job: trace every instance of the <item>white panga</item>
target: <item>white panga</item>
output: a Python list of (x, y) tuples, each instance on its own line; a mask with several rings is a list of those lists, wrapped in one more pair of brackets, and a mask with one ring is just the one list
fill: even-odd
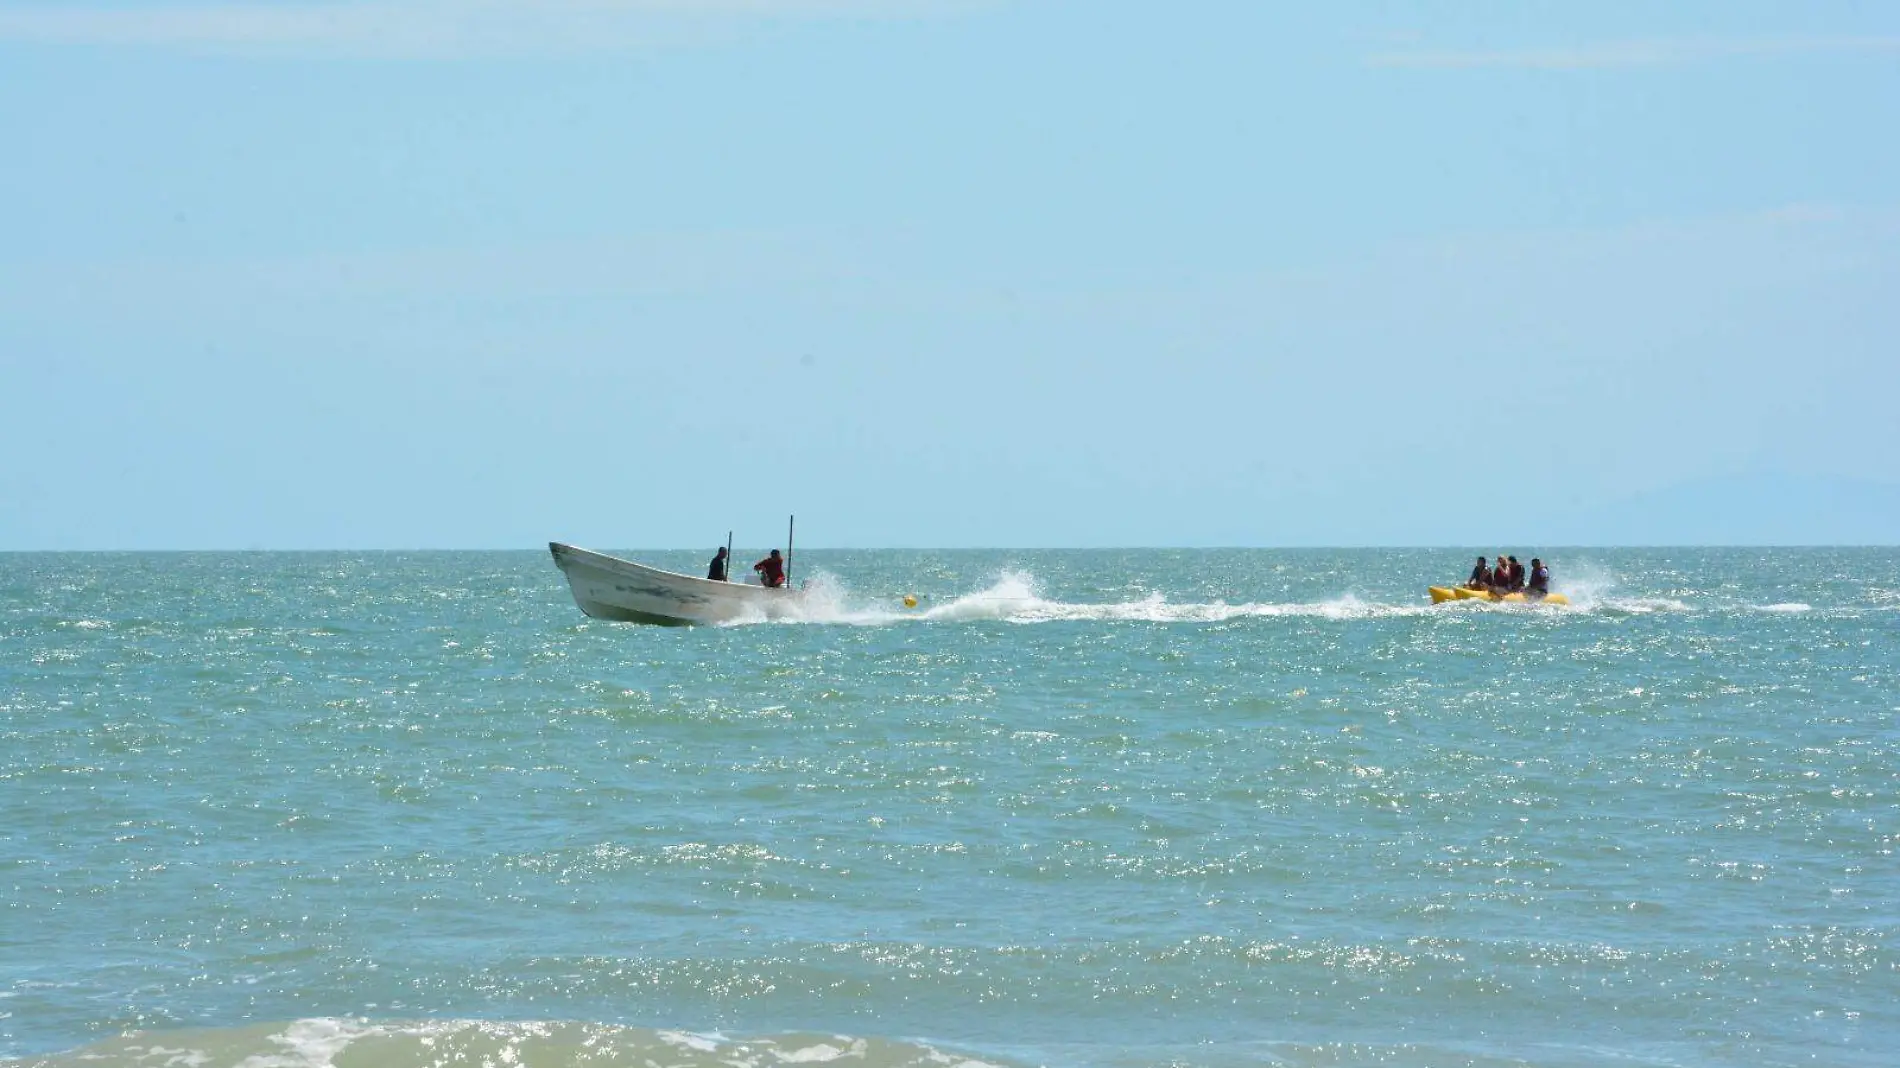
[(566, 577), (577, 606), (589, 617), (607, 620), (665, 625), (715, 624), (745, 619), (784, 619), (795, 615), (801, 597), (797, 590), (714, 580), (675, 573), (562, 543), (548, 543), (553, 560)]

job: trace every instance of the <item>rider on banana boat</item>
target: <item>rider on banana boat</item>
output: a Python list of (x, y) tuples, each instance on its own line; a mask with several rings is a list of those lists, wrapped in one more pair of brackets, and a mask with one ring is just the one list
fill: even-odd
[(1488, 588), (1493, 595), (1500, 597), (1511, 591), (1509, 557), (1505, 554), (1501, 553), (1496, 556), (1491, 580)]
[(1549, 595), (1550, 573), (1548, 567), (1538, 558), (1533, 558), (1526, 593), (1527, 597), (1533, 599), (1541, 599)]

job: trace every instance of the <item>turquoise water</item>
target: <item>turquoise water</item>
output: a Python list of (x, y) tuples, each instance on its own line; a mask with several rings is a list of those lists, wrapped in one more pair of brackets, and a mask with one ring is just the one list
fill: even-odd
[[(798, 567), (817, 587), (810, 622), (677, 630), (585, 620), (545, 553), (0, 554), (0, 1059), (77, 1068), (846, 1064), (869, 1065), (1892, 1065), (1900, 1054), (1900, 550), (1545, 550), (1575, 608), (1426, 604), (1425, 585), (1456, 580), (1476, 551), (801, 552)], [(710, 552), (624, 554), (692, 572)]]

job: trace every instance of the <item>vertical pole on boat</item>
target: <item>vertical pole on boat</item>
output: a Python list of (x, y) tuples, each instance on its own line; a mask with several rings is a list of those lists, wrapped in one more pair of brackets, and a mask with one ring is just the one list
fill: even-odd
[(733, 560), (732, 555), (733, 532), (729, 529), (728, 540), (726, 544), (725, 573), (725, 581), (731, 581), (730, 574)]
[(789, 589), (793, 588), (791, 580), (792, 570), (792, 559), (793, 537), (795, 529), (795, 514), (788, 518), (788, 533), (785, 564), (785, 587)]

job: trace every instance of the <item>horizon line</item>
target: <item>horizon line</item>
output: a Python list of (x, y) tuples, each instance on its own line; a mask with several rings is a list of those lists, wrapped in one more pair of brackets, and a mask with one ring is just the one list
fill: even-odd
[[(933, 545), (835, 546), (800, 547), (795, 552), (1108, 552), (1143, 551), (1251, 552), (1270, 551), (1475, 551), (1480, 543), (1299, 543), (1272, 545), (1197, 545)], [(264, 555), (446, 553), (545, 553), (549, 549), (543, 547), (330, 547), (64, 548), (0, 548), (0, 556), (51, 555), (186, 555), (193, 554)], [(1537, 543), (1546, 551), (1558, 550), (1737, 549), (1900, 549), (1900, 541), (1888, 542), (1669, 542)], [(622, 546), (610, 547), (619, 552), (661, 553), (710, 551), (705, 545), (665, 547)]]

